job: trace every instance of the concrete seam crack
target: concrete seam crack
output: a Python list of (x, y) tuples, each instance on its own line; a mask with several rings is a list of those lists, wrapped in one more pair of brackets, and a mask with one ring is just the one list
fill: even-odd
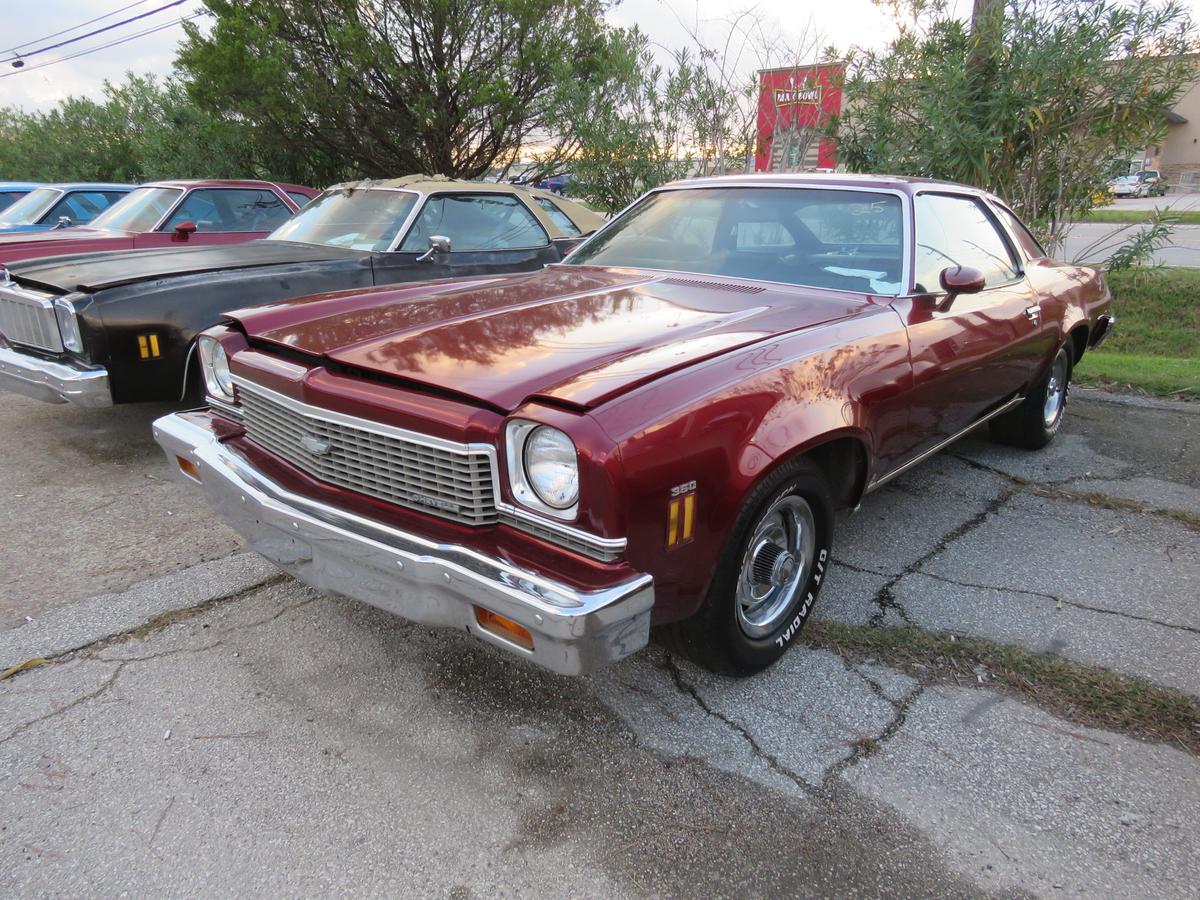
[(1103, 608), (1047, 593), (1012, 587), (969, 582), (955, 579), (926, 571), (921, 570), (908, 574), (928, 578), (961, 587), (1027, 596), (1051, 601), (1083, 610), (1105, 615), (1110, 615), (1154, 625), (1168, 629), (1182, 631), (1200, 635), (1200, 627), (1174, 623), (1122, 611)]
[(876, 593), (874, 601), (878, 609), (868, 620), (868, 624), (874, 627), (881, 626), (888, 611), (895, 610), (906, 624), (913, 624), (905, 608), (895, 598), (894, 589), (905, 577), (919, 572), (923, 565), (946, 549), (949, 545), (978, 528), (1007, 503), (1017, 491), (1011, 487), (1004, 490), (987, 504), (985, 508), (946, 533), (922, 556), (891, 577)]
[(58, 708), (50, 712), (18, 725), (12, 732), (0, 739), (0, 745), (5, 744), (42, 722), (63, 715), (81, 704), (97, 698), (109, 690), (115, 683), (127, 663), (118, 661), (107, 679), (95, 690), (80, 696)]
[[(205, 600), (197, 604), (161, 613), (135, 626), (44, 657), (49, 664), (63, 663), (90, 651), (92, 656), (101, 650), (130, 640), (148, 628), (153, 628), (162, 621), (164, 627), (192, 617), (220, 605), (238, 600), (256, 591), (270, 587), (287, 580), (289, 576), (281, 572), (234, 592)], [(42, 665), (17, 673), (10, 677), (9, 681), (46, 668)]]
[(820, 792), (808, 783), (799, 775), (788, 768), (773, 755), (763, 748), (749, 731), (743, 726), (711, 707), (695, 687), (688, 682), (671, 654), (665, 653), (665, 667), (677, 689), (691, 698), (696, 705), (708, 716), (719, 721), (737, 734), (751, 749), (756, 756), (765, 762), (772, 771), (790, 781), (805, 794), (814, 797), (820, 796)]

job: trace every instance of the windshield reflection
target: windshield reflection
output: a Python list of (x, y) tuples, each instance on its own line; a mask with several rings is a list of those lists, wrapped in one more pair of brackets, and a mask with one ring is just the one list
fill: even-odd
[(418, 195), (409, 191), (355, 189), (348, 188), (325, 192), (269, 235), (268, 239), (297, 242), (368, 251), (385, 251), (391, 246), (416, 202)]
[(138, 232), (147, 232), (154, 228), (167, 212), (173, 207), (183, 191), (177, 188), (155, 187), (142, 187), (131, 192), (104, 211), (91, 222), (91, 227)]
[(0, 215), (3, 219), (3, 224), (10, 225), (29, 225), (36, 224), (41, 217), (48, 211), (53, 203), (64, 193), (60, 190), (47, 188), (41, 188), (32, 191), (12, 204)]
[(674, 271), (758, 280), (859, 293), (894, 295), (900, 294), (903, 253), (902, 205), (898, 195), (849, 189), (721, 187), (662, 191), (646, 197), (597, 236), (573, 253), (566, 263)]

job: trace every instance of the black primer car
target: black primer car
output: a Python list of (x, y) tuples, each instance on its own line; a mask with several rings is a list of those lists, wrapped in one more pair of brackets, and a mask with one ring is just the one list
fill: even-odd
[(313, 294), (414, 281), (534, 270), (561, 259), (580, 238), (602, 225), (602, 218), (574, 202), (529, 188), (413, 176), (401, 179), (343, 184), (329, 189), (265, 239), (234, 245), (107, 252), (43, 258), (10, 264), (0, 284), (0, 387), (48, 401), (103, 407), (116, 403), (181, 400), (198, 384), (193, 352), (196, 333), (214, 324), (226, 310)]

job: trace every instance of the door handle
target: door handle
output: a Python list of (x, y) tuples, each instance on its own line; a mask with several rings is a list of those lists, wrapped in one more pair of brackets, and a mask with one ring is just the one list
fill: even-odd
[(1024, 310), (1025, 316), (1035, 325), (1039, 323), (1040, 319), (1040, 307), (1037, 305), (1033, 305), (1028, 307)]

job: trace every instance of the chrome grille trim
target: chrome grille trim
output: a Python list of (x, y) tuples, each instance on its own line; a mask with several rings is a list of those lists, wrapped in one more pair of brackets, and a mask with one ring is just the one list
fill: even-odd
[[(620, 559), (627, 546), (626, 538), (604, 538), (534, 514), (500, 500), (499, 473), (495, 448), (486, 443), (463, 444), (304, 404), (236, 375), (233, 380), (241, 408), (231, 408), (225, 403), (212, 403), (215, 410), (244, 425), (248, 437), (319, 480), (404, 506), (468, 524), (485, 525), (499, 522), (605, 563)], [(388, 442), (401, 442), (411, 447), (413, 460), (430, 460), (436, 471), (448, 475), (456, 490), (465, 487), (472, 491), (468, 518), (401, 496), (381, 493), (397, 481), (395, 473), (388, 471), (386, 458), (376, 454), (392, 445)], [(337, 447), (370, 448), (369, 458), (358, 457), (325, 471), (317, 465), (318, 458), (298, 445), (295, 430), (288, 431), (287, 422), (318, 425), (342, 433)], [(418, 468), (419, 484), (441, 484), (442, 474), (432, 479)]]
[(62, 353), (64, 349), (53, 307), (54, 295), (22, 287), (11, 280), (0, 281), (0, 331), (11, 343), (25, 345), (51, 352)]
[[(495, 452), (491, 445), (458, 443), (352, 417), (304, 404), (241, 378), (234, 377), (248, 437), (319, 480), (389, 502), (467, 524), (482, 525), (496, 523)], [(326, 445), (319, 454), (310, 447)], [(300, 442), (309, 438), (309, 448)]]

